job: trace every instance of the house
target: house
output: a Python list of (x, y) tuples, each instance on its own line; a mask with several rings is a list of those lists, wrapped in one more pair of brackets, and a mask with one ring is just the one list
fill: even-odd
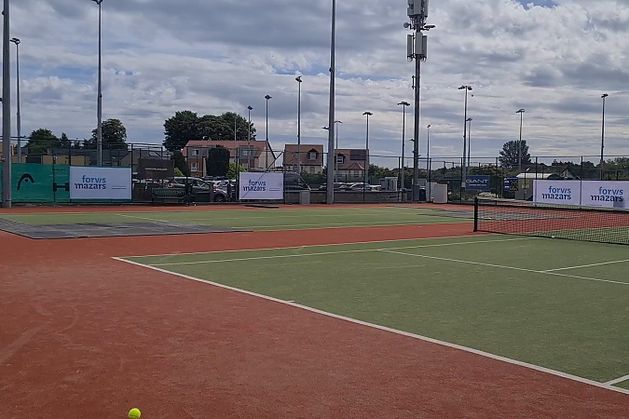
[(364, 180), (365, 172), (365, 168), (369, 168), (369, 160), (368, 151), (364, 149), (337, 149), (335, 152), (335, 161), (336, 177), (339, 181), (350, 182), (354, 181), (359, 182)]
[(302, 144), (299, 146), (295, 144), (286, 144), (284, 149), (283, 160), (283, 166), (285, 170), (292, 171), (298, 171), (298, 164), (299, 164), (303, 173), (314, 174), (321, 174), (323, 171), (323, 162), (324, 156), (323, 149), (323, 145), (318, 145)]
[(276, 158), (269, 142), (265, 141), (227, 140), (223, 141), (201, 140), (190, 140), (182, 150), (182, 153), (186, 159), (191, 176), (198, 177), (206, 176), (207, 170), (206, 162), (210, 148), (222, 147), (228, 150), (230, 154), (230, 163), (235, 163), (241, 165), (248, 171), (260, 171), (273, 167)]

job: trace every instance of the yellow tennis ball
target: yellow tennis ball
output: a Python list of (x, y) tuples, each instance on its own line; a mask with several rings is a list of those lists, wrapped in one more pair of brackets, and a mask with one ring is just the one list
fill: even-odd
[(136, 408), (131, 408), (128, 414), (128, 418), (131, 419), (138, 419), (141, 417), (141, 413), (140, 409)]

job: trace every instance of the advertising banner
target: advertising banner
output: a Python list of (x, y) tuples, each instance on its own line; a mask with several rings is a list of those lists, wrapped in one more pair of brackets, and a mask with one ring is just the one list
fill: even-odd
[(561, 180), (538, 180), (534, 182), (534, 202), (538, 203), (560, 205), (573, 205), (577, 206), (581, 205), (581, 181)]
[(284, 197), (284, 177), (283, 173), (253, 172), (242, 172), (239, 178), (239, 196), (241, 200), (282, 200)]
[(466, 177), (466, 189), (468, 190), (484, 192), (490, 192), (491, 190), (490, 183), (491, 177), (487, 175), (474, 175)]
[(627, 202), (629, 198), (629, 181), (584, 181), (582, 184), (582, 206), (587, 207), (596, 207), (622, 209), (629, 209)]
[(132, 173), (130, 168), (74, 167), (70, 167), (70, 199), (75, 200), (131, 200), (132, 196)]

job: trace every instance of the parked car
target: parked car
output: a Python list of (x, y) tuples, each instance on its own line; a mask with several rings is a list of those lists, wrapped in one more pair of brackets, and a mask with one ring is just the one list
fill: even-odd
[(226, 189), (219, 188), (213, 183), (204, 181), (203, 179), (192, 177), (174, 177), (172, 182), (169, 185), (170, 188), (186, 188), (186, 185), (191, 185), (192, 200), (199, 202), (226, 202), (228, 199), (228, 195)]

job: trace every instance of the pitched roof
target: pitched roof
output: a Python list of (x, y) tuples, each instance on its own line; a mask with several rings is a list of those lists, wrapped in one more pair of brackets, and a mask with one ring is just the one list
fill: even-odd
[[(299, 159), (297, 157), (298, 155), (298, 146), (295, 144), (286, 144), (284, 150), (283, 161), (284, 165), (296, 165), (299, 160), (302, 166), (323, 166), (323, 145), (300, 144), (299, 149)], [(309, 159), (309, 152), (314, 151), (318, 154), (314, 160)]]

